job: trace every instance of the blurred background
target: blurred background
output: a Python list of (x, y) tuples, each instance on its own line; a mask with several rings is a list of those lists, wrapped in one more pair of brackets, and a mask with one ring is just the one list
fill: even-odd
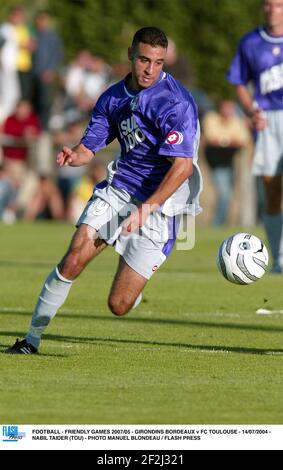
[(56, 168), (55, 155), (62, 145), (76, 146), (82, 136), (97, 98), (109, 85), (123, 78), (129, 70), (127, 51), (134, 33), (140, 27), (154, 25), (164, 30), (170, 39), (166, 68), (190, 90), (198, 104), (202, 130), (202, 138), (199, 158), (204, 177), (204, 189), (201, 200), (204, 210), (197, 222), (201, 224), (218, 226), (227, 225), (253, 226), (259, 223), (262, 211), (262, 189), (259, 183), (250, 173), (253, 144), (250, 124), (235, 101), (234, 89), (224, 79), (240, 36), (261, 23), (260, 0), (165, 0), (138, 0), (134, 3), (128, 0), (41, 0), (17, 2), (13, 0), (0, 2), (0, 222), (10, 224), (18, 220), (37, 220), (48, 219), (75, 222), (92, 192), (93, 185), (104, 178), (106, 164), (118, 155), (119, 147), (116, 141), (99, 154), (87, 168)]

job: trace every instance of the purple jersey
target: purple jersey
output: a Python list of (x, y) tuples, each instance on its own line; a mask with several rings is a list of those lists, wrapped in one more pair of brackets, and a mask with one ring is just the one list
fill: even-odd
[(177, 81), (170, 75), (162, 72), (159, 80), (151, 87), (134, 94), (127, 89), (125, 79), (112, 86), (101, 95), (93, 111), (92, 117), (81, 142), (84, 145), (95, 153), (117, 138), (121, 146), (121, 155), (117, 163), (117, 168), (111, 184), (117, 188), (126, 190), (130, 194), (142, 201), (146, 200), (157, 188), (171, 166), (170, 157), (191, 157), (195, 156), (198, 137), (198, 121), (196, 105), (190, 93)]
[(250, 81), (254, 82), (255, 92), (254, 98), (259, 107), (265, 110), (283, 110), (283, 36), (271, 36), (264, 28), (259, 28), (247, 34), (241, 39), (237, 50), (227, 75), (227, 79), (234, 85), (245, 85)]

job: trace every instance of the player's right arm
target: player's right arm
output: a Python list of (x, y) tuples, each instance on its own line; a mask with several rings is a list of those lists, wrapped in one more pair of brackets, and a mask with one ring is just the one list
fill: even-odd
[(94, 156), (94, 153), (84, 145), (81, 143), (72, 149), (66, 146), (64, 146), (62, 150), (58, 153), (57, 158), (57, 164), (62, 167), (63, 165), (69, 166), (76, 167), (88, 164)]
[(254, 101), (251, 93), (248, 88), (248, 83), (255, 80), (254, 71), (254, 67), (250, 51), (253, 50), (253, 38), (254, 32), (251, 32), (242, 37), (239, 44), (229, 69), (226, 75), (226, 77), (231, 84), (235, 86), (238, 98), (247, 116), (250, 117), (253, 127), (258, 131), (263, 130), (266, 126), (266, 122), (263, 115), (262, 110)]
[(258, 131), (263, 130), (267, 124), (265, 119), (262, 113), (262, 109), (255, 105), (253, 101), (252, 97), (246, 85), (236, 85), (236, 92), (239, 100), (246, 114), (251, 118), (253, 127)]

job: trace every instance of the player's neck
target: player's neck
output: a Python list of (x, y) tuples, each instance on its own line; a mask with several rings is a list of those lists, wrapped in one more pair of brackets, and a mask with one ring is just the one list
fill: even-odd
[(266, 27), (267, 33), (273, 36), (283, 36), (283, 24), (279, 24), (281, 25), (270, 26), (272, 25), (266, 25)]
[(127, 88), (131, 91), (135, 93), (137, 93), (142, 90), (141, 89), (138, 84), (137, 81), (133, 75), (134, 74), (130, 74), (127, 78), (126, 83)]

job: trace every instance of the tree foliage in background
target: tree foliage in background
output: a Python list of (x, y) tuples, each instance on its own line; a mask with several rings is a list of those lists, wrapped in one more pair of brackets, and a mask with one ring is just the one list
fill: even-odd
[(230, 96), (233, 91), (232, 87), (225, 81), (225, 74), (229, 66), (236, 49), (240, 37), (248, 31), (252, 29), (263, 22), (260, 5), (261, 0), (223, 0), (189, 0), (184, 2), (186, 9), (186, 16), (190, 18), (189, 27), (189, 40), (191, 44), (189, 55), (197, 73), (198, 82), (201, 87), (216, 97)]
[[(233, 89), (225, 80), (225, 73), (230, 63), (240, 36), (262, 22), (260, 7), (261, 0), (193, 0), (135, 0), (78, 0), (36, 0), (32, 4), (28, 1), (21, 2), (33, 13), (39, 8), (47, 8), (54, 17), (58, 29), (65, 43), (67, 61), (72, 59), (77, 52), (83, 48), (89, 49), (94, 53), (103, 57), (110, 63), (127, 62), (127, 48), (136, 29), (145, 26), (154, 25), (163, 29), (176, 43), (180, 54), (187, 58), (194, 70), (194, 85), (198, 86), (216, 98), (231, 95)], [(2, 21), (5, 16), (9, 7), (20, 2), (12, 0), (0, 3), (0, 14)]]
[(0, 1), (0, 22), (6, 21), (7, 17), (9, 13), (10, 9), (16, 6), (22, 6), (26, 9), (28, 20), (32, 21), (34, 15), (36, 11), (47, 8), (48, 6), (48, 0), (33, 0), (32, 2), (29, 0), (4, 0)]

